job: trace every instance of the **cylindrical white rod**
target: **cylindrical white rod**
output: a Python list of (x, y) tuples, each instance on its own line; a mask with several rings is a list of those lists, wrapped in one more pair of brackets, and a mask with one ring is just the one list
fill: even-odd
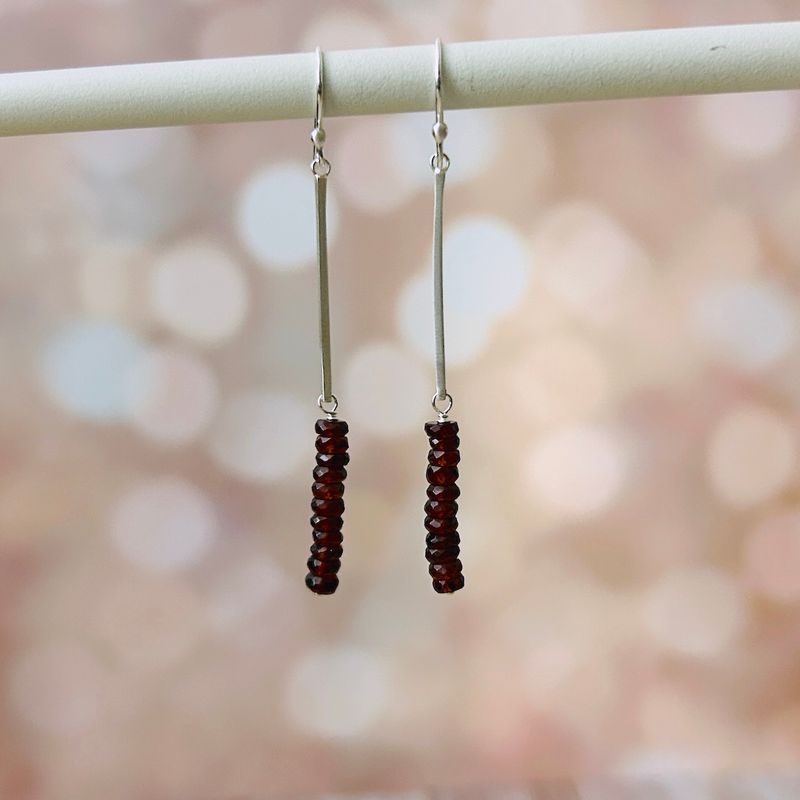
[[(765, 24), (657, 30), (450, 44), (445, 46), (443, 88), (445, 108), (472, 108), (622, 98), (800, 88), (800, 21)], [(126, 65), (6, 74), (0, 77), (0, 135), (313, 117), (315, 94), (315, 55), (299, 54)], [(326, 52), (326, 115), (379, 114), (433, 109), (434, 37), (428, 46)]]

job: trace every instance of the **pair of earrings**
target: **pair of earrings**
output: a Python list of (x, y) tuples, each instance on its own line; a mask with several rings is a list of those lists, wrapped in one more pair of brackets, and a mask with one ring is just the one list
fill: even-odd
[[(343, 545), (344, 482), (349, 461), (346, 421), (337, 418), (338, 401), (332, 391), (326, 213), (326, 189), (331, 167), (323, 152), (325, 137), (323, 126), (323, 61), (321, 51), (317, 48), (316, 110), (311, 138), (313, 145), (311, 168), (315, 183), (317, 254), (319, 277), (319, 321), (322, 376), (322, 390), (317, 402), (325, 417), (316, 421), (316, 465), (313, 471), (311, 526), (314, 534), (305, 585), (315, 594), (332, 594), (338, 586)], [(452, 593), (464, 587), (456, 516), (460, 491), (457, 484), (459, 455), (458, 423), (447, 418), (454, 402), (446, 387), (443, 294), (442, 232), (444, 184), (450, 160), (442, 147), (448, 132), (444, 119), (442, 99), (442, 42), (437, 38), (435, 45), (435, 120), (432, 130), (435, 148), (430, 164), (434, 177), (433, 266), (436, 392), (431, 401), (438, 418), (424, 425), (429, 440), (427, 501), (425, 505), (426, 556), (434, 590), (439, 593)]]

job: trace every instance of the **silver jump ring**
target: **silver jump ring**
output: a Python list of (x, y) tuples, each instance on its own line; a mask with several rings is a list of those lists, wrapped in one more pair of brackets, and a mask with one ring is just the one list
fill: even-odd
[(310, 165), (312, 173), (316, 177), (327, 177), (331, 171), (331, 164), (325, 157), (318, 153), (312, 161)]
[[(326, 415), (335, 415), (339, 406), (338, 400), (334, 394), (329, 395), (331, 399), (325, 400), (321, 394), (320, 394), (317, 401), (319, 407)], [(328, 409), (326, 406), (333, 406)]]
[(430, 163), (431, 169), (435, 172), (443, 173), (447, 171), (450, 165), (450, 157), (445, 153), (440, 154), (434, 154), (431, 156)]
[[(443, 418), (447, 416), (453, 407), (453, 398), (449, 393), (445, 393), (444, 398), (439, 398), (438, 393), (435, 393), (432, 398), (431, 405), (438, 415)], [(439, 407), (438, 403), (442, 401), (446, 402), (446, 407), (443, 409)]]

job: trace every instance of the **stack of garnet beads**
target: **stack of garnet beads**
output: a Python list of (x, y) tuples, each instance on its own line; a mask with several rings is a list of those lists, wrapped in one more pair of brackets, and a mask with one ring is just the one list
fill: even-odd
[(311, 505), (313, 514), (310, 520), (314, 539), (307, 564), (309, 571), (306, 577), (306, 585), (313, 593), (325, 595), (334, 593), (339, 584), (338, 573), (341, 563), (343, 537), (342, 533), (344, 505), (343, 495), (346, 466), (349, 462), (347, 433), (348, 427), (347, 422), (333, 418), (317, 420), (315, 427), (316, 434), (316, 466), (313, 472), (314, 481), (312, 487), (313, 499)]
[(425, 429), (430, 445), (426, 477), (428, 481), (425, 526), (427, 531), (425, 551), (434, 590), (438, 593), (452, 593), (464, 587), (459, 545), (460, 539), (457, 529), (458, 524), (456, 516), (460, 491), (456, 484), (459, 474), (457, 466), (460, 460), (458, 430), (458, 425), (455, 421), (442, 420), (426, 423)]

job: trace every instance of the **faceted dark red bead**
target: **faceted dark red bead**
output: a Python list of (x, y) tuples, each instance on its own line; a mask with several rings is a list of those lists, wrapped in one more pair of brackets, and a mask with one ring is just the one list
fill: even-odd
[[(341, 531), (325, 531), (316, 529), (312, 531), (315, 544), (322, 546), (340, 546), (343, 541), (343, 535)], [(328, 518), (332, 520), (336, 518)]]
[(310, 572), (315, 575), (332, 574), (336, 574), (342, 565), (339, 559), (324, 559), (315, 558), (312, 554), (307, 561), (307, 565)]
[(458, 509), (458, 504), (454, 501), (448, 501), (428, 500), (424, 506), (424, 510), (427, 515), (433, 518), (442, 519), (456, 516)]
[(448, 452), (450, 452), (458, 450), (460, 445), (460, 439), (456, 435), (455, 437), (445, 437), (447, 438), (434, 437), (430, 438), (429, 443), (431, 450), (442, 450)]
[(429, 499), (434, 500), (452, 501), (457, 499), (460, 495), (460, 488), (455, 484), (441, 486), (437, 485), (429, 485), (427, 488), (427, 495)]
[(432, 578), (449, 578), (457, 576), (462, 572), (463, 566), (459, 559), (456, 559), (443, 564), (433, 563), (429, 565), (429, 573)]
[(338, 419), (330, 419), (324, 418), (316, 420), (315, 431), (318, 434), (328, 436), (337, 436), (342, 437), (348, 435), (349, 427), (346, 421)]
[(428, 460), (430, 464), (441, 466), (456, 466), (460, 460), (460, 454), (458, 450), (453, 450), (449, 451), (445, 450), (430, 450), (428, 456)]
[(459, 474), (458, 468), (456, 467), (429, 465), (426, 472), (426, 478), (430, 484), (441, 485), (448, 485), (453, 484), (457, 481)]
[(318, 498), (313, 498), (311, 504), (311, 508), (314, 513), (322, 516), (333, 517), (341, 517), (345, 508), (343, 499), (326, 500)]
[(315, 498), (326, 499), (335, 499), (342, 498), (344, 493), (344, 483), (336, 483), (314, 482), (312, 486), (312, 493)]
[(340, 532), (343, 526), (343, 520), (341, 516), (324, 516), (319, 514), (315, 514), (310, 518), (310, 522), (313, 529), (321, 533), (336, 533)]
[(434, 549), (455, 546), (460, 543), (460, 537), (457, 531), (451, 531), (453, 532), (441, 533), (428, 532), (426, 536), (426, 543), (429, 549)]
[(323, 595), (333, 594), (338, 586), (339, 582), (338, 576), (331, 574), (316, 576), (310, 573), (306, 577), (305, 582), (307, 587), (316, 594)]
[(342, 483), (346, 477), (347, 473), (344, 468), (336, 468), (328, 466), (316, 466), (312, 472), (315, 482), (326, 483)]
[(346, 437), (317, 436), (315, 444), (318, 452), (328, 454), (339, 454), (347, 452), (348, 448), (348, 441)]
[(442, 579), (436, 578), (432, 581), (433, 588), (438, 593), (452, 593), (464, 587), (464, 577), (460, 573), (459, 575), (449, 578)]
[(460, 552), (458, 545), (455, 545), (450, 547), (436, 548), (426, 548), (425, 555), (427, 560), (431, 563), (447, 563), (458, 559)]
[(457, 531), (458, 523), (457, 518), (453, 517), (441, 519), (434, 518), (426, 516), (424, 522), (425, 529), (432, 533), (440, 533), (455, 532)]
[(339, 544), (324, 544), (315, 542), (311, 547), (310, 551), (312, 556), (321, 560), (336, 559), (340, 559), (343, 554), (343, 547)]
[(316, 453), (316, 461), (317, 465), (338, 468), (344, 468), (350, 463), (350, 457), (349, 453)]
[(429, 438), (435, 437), (444, 438), (455, 437), (459, 431), (458, 423), (455, 421), (447, 420), (445, 421), (439, 421), (429, 422), (425, 424), (425, 431)]

